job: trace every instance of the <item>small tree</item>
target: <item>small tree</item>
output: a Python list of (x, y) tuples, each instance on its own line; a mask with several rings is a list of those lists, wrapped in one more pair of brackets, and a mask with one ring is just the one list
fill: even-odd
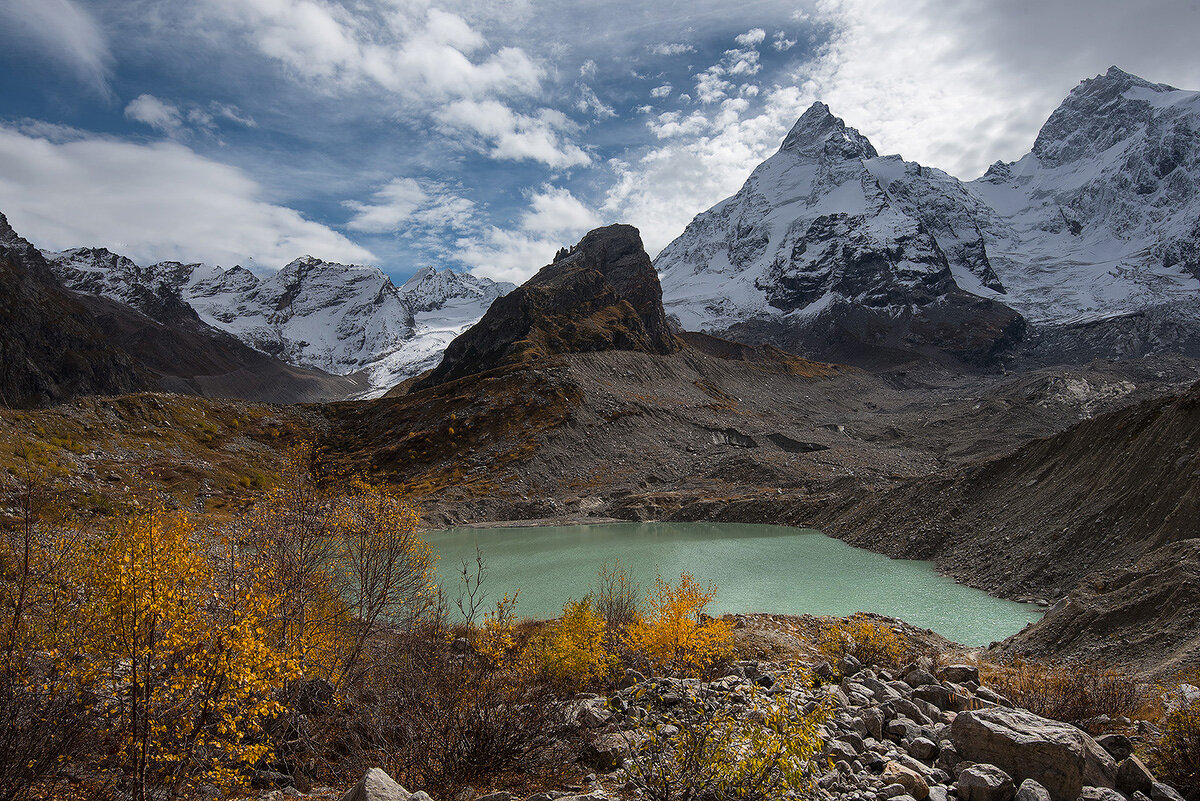
[(589, 686), (607, 678), (615, 667), (616, 659), (606, 648), (607, 625), (603, 617), (594, 607), (591, 595), (577, 601), (569, 601), (564, 606), (561, 619), (551, 627), (540, 647), (541, 663), (552, 678), (573, 684), (577, 688)]
[(98, 699), (93, 712), (117, 742), (113, 761), (103, 767), (124, 777), (138, 799), (149, 799), (151, 787), (162, 787), (177, 797), (202, 780), (233, 785), (238, 764), (253, 764), (269, 751), (269, 745), (259, 735), (263, 721), (280, 710), (273, 693), (296, 672), (291, 661), (276, 646), (270, 630), (276, 620), (278, 601), (258, 588), (259, 573), (234, 564), (235, 574), (217, 579), (205, 548), (185, 515), (157, 511), (114, 526), (90, 542), (74, 578), (83, 616), (76, 645), (81, 658), (74, 674), (80, 686), (94, 688)]
[(707, 670), (728, 656), (732, 648), (732, 626), (727, 622), (706, 617), (705, 610), (717, 593), (714, 585), (703, 589), (689, 573), (682, 573), (678, 586), (673, 586), (658, 575), (654, 589), (648, 596), (646, 614), (633, 622), (627, 629), (627, 643), (635, 655), (647, 662), (652, 670), (687, 673)]

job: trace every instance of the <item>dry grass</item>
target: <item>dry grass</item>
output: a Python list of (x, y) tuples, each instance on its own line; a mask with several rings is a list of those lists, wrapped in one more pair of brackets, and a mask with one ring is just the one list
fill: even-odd
[(1017, 705), (1044, 717), (1062, 721), (1087, 729), (1089, 721), (1104, 716), (1113, 719), (1123, 717), (1132, 719), (1148, 717), (1151, 706), (1151, 689), (1129, 675), (1094, 665), (1046, 663), (1015, 659), (1000, 663), (985, 663), (981, 665), (981, 682), (1006, 696)]

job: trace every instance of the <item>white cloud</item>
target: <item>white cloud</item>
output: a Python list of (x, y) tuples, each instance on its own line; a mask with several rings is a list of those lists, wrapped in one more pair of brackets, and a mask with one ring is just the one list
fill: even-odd
[(124, 113), (127, 118), (147, 125), (157, 130), (167, 133), (172, 133), (178, 130), (183, 124), (183, 118), (179, 109), (175, 106), (165, 102), (149, 94), (142, 94), (133, 100), (126, 106)]
[(559, 248), (573, 244), (585, 233), (601, 224), (601, 216), (580, 201), (568, 189), (546, 185), (531, 194), (528, 208), (513, 228), (488, 227), (458, 240), (458, 258), (471, 267), (473, 273), (494, 279), (522, 283), (551, 260)]
[(143, 94), (128, 103), (123, 113), (127, 118), (147, 125), (169, 136), (181, 136), (192, 131), (188, 128), (211, 133), (216, 132), (218, 119), (251, 128), (257, 127), (257, 123), (235, 106), (216, 102), (203, 106), (189, 104), (186, 110), (177, 105), (148, 94)]
[(753, 28), (746, 32), (735, 37), (735, 42), (743, 47), (754, 47), (762, 43), (766, 37), (766, 31), (760, 28)]
[(798, 40), (788, 38), (784, 31), (778, 31), (773, 35), (772, 47), (779, 52), (783, 52), (789, 50), (797, 44)]
[(1200, 8), (1188, 0), (1157, 0), (1152, 4), (1105, 0), (1055, 0), (1029, 5), (1016, 14), (1011, 4), (974, 0), (923, 0), (902, 4), (881, 0), (820, 0), (817, 21), (835, 26), (834, 37), (814, 62), (801, 68), (794, 77), (807, 96), (826, 100), (833, 112), (867, 135), (881, 152), (895, 152), (966, 179), (975, 178), (995, 159), (1012, 160), (1028, 151), (1041, 124), (1074, 85), (1114, 64), (1148, 78), (1190, 87), (1200, 85), (1200, 59), (1179, 57), (1195, 50), (1194, 35), (1200, 24)]
[(672, 56), (692, 53), (696, 50), (693, 45), (685, 43), (660, 43), (648, 47), (652, 54), (660, 56)]
[(265, 200), (261, 186), (238, 169), (205, 158), (175, 142), (140, 145), (96, 137), (46, 139), (0, 125), (0, 205), (15, 228), (39, 246), (57, 249), (85, 245), (106, 246), (144, 263), (167, 259), (214, 262), (229, 265), (252, 258), (265, 266), (278, 267), (305, 253), (335, 261), (372, 261), (374, 254), (329, 228), (303, 218), (297, 211)]
[[(459, 143), (479, 150), (499, 159), (540, 161), (554, 168), (564, 168), (589, 164), (592, 158), (579, 147), (566, 141), (563, 134), (576, 126), (561, 112), (544, 108), (535, 115), (519, 114), (496, 100), (481, 101), (461, 100), (442, 107), (435, 115), (450, 134), (456, 134)], [(481, 147), (481, 143), (472, 141), (471, 135), (478, 135), (491, 144), (491, 148)]]
[(396, 233), (405, 238), (418, 239), (425, 249), (445, 250), (445, 242), (439, 246), (436, 235), (440, 233), (470, 231), (476, 227), (476, 204), (444, 184), (437, 182), (419, 182), (411, 178), (395, 178), (372, 194), (372, 202), (346, 201), (344, 205), (356, 213), (345, 227), (367, 233)]
[(576, 103), (576, 107), (579, 111), (592, 116), (598, 120), (615, 117), (617, 113), (611, 105), (604, 103), (590, 86), (579, 84), (580, 96)]
[(349, 229), (370, 233), (382, 233), (395, 230), (415, 212), (428, 198), (416, 181), (410, 178), (396, 178), (373, 194), (372, 203), (363, 203), (356, 201), (347, 201), (345, 205), (357, 213), (346, 225)]
[(695, 110), (686, 116), (672, 111), (647, 120), (648, 129), (663, 143), (633, 158), (612, 160), (609, 165), (617, 177), (600, 208), (607, 216), (634, 224), (640, 229), (648, 252), (654, 255), (679, 234), (695, 215), (735, 192), (755, 166), (777, 149), (785, 133), (803, 109), (801, 92), (793, 87), (775, 87), (766, 92), (760, 108), (751, 114), (749, 101), (744, 98), (727, 98), (714, 107)]
[(323, 0), (208, 0), (206, 8), (220, 22), (236, 24), (262, 53), (285, 64), (290, 70), (330, 91), (349, 86), (373, 84), (412, 99), (435, 102), (449, 98), (472, 98), (496, 95), (530, 95), (539, 91), (544, 71), (521, 48), (503, 47), (485, 54), (486, 40), (460, 16), (437, 8), (422, 8), (422, 3), (397, 4), (382, 19), (367, 13), (352, 13), (345, 6)]
[(106, 37), (95, 19), (74, 0), (7, 0), (0, 4), (0, 38), (14, 42), (27, 38), (33, 40), (39, 55), (46, 55), (60, 60), (77, 74), (79, 78), (103, 95), (109, 95), (108, 84), (113, 59)]
[(670, 95), (673, 89), (672, 84), (665, 84), (654, 88), (650, 90), (650, 95), (655, 98), (664, 98)]

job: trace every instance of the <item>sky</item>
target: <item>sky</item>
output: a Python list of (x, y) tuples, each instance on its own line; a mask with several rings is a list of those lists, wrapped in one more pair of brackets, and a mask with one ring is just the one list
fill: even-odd
[(17, 231), (44, 249), (102, 245), (144, 264), (169, 259), (273, 270), (302, 255), (378, 266), (399, 282), (428, 264), (519, 283), (593, 227), (620, 221), (637, 225), (652, 256), (679, 235), (692, 217), (732, 194), (811, 103), (820, 99), (878, 148), (970, 180), (997, 160), (1014, 161), (1028, 151), (1041, 124), (1074, 86), (1114, 65), (1153, 81), (1200, 89), (1200, 0), (656, 0), (0, 0), (0, 209)]

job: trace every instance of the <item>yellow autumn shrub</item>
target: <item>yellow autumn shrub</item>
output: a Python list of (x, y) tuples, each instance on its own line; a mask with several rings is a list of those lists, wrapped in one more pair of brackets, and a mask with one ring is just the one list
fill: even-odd
[(655, 588), (648, 594), (645, 613), (639, 616), (627, 627), (625, 643), (635, 657), (641, 660), (653, 671), (679, 674), (705, 671), (729, 656), (732, 651), (732, 624), (707, 617), (704, 611), (716, 595), (715, 586), (702, 587), (689, 573), (682, 573), (678, 585), (672, 585), (660, 576), (656, 578)]
[(543, 668), (553, 679), (569, 682), (579, 688), (590, 686), (607, 678), (615, 669), (616, 659), (606, 648), (607, 626), (603, 615), (595, 607), (592, 596), (588, 595), (581, 600), (566, 602), (561, 619), (553, 624), (539, 645), (539, 656)]
[[(705, 704), (690, 690), (678, 707), (690, 710), (689, 716), (676, 718), (672, 727), (664, 728), (660, 717), (642, 731), (625, 767), (635, 788), (650, 801), (690, 801), (701, 798), (723, 801), (765, 801), (788, 797), (807, 797), (814, 787), (814, 776), (820, 768), (819, 757), (823, 749), (822, 726), (832, 715), (828, 703), (807, 712), (784, 692), (768, 693), (753, 684), (745, 689), (745, 707)], [(779, 678), (775, 687), (783, 689), (811, 686), (809, 674), (799, 670)]]
[(1200, 671), (1193, 671), (1191, 675), (1185, 675), (1164, 696), (1164, 712), (1159, 722), (1160, 734), (1151, 744), (1149, 750), (1150, 761), (1159, 779), (1168, 783), (1182, 794), (1189, 797), (1200, 790), (1200, 698), (1190, 697), (1182, 686), (1200, 687)]
[(865, 613), (859, 612), (849, 617), (840, 619), (821, 628), (817, 649), (835, 665), (845, 656), (852, 656), (864, 665), (897, 666), (905, 656), (905, 642), (888, 624), (874, 620)]
[(275, 691), (296, 674), (295, 663), (279, 646), (271, 630), (277, 625), (279, 600), (261, 589), (261, 572), (233, 562), (219, 575), (204, 543), (185, 514), (158, 510), (117, 524), (89, 540), (71, 575), (80, 609), (79, 626), (70, 645), (77, 657), (72, 668), (77, 683), (96, 697), (92, 712), (100, 728), (117, 741), (112, 760), (98, 768), (129, 779), (139, 798), (156, 785), (179, 795), (205, 781), (228, 787), (237, 783), (238, 766), (254, 764), (271, 749), (261, 734), (263, 722), (280, 711)]

